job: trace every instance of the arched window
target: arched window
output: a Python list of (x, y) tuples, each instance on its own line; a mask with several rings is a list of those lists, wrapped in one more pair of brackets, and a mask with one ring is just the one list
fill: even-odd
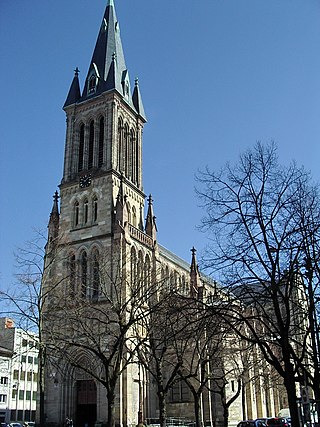
[(75, 297), (76, 276), (76, 263), (75, 256), (76, 255), (72, 254), (69, 259), (69, 292), (68, 292), (70, 297), (73, 298)]
[(88, 90), (89, 94), (92, 93), (94, 93), (96, 89), (96, 83), (97, 79), (95, 75), (92, 75), (89, 80)]
[(93, 222), (97, 222), (98, 216), (98, 201), (96, 196), (94, 196), (92, 202), (92, 220)]
[(170, 291), (170, 281), (169, 270), (168, 266), (166, 266), (165, 277), (165, 289), (168, 291)]
[(94, 143), (94, 122), (93, 119), (90, 123), (89, 132), (89, 148), (88, 165), (88, 169), (92, 169), (93, 165), (93, 161)]
[(129, 139), (129, 128), (127, 124), (125, 126), (124, 132), (125, 146), (124, 163), (125, 163), (124, 168), (126, 177), (129, 177), (129, 146), (130, 148)]
[(135, 206), (133, 206), (132, 209), (132, 225), (135, 227), (137, 227), (137, 216)]
[(99, 261), (99, 254), (97, 250), (93, 252), (92, 272), (92, 297), (93, 299), (97, 299), (99, 297), (100, 281)]
[(151, 279), (151, 268), (150, 259), (148, 255), (146, 255), (144, 269), (144, 279), (143, 288), (143, 292), (145, 296), (147, 295), (150, 289)]
[(86, 252), (83, 252), (81, 256), (81, 297), (84, 298), (86, 297), (87, 291), (87, 279), (88, 267), (87, 256)]
[(139, 289), (139, 294), (141, 295), (143, 284), (143, 256), (141, 251), (139, 251), (138, 256), (137, 272), (136, 283), (137, 289)]
[(78, 170), (79, 172), (83, 170), (84, 158), (84, 146), (85, 132), (85, 128), (84, 124), (81, 124), (80, 128), (79, 137), (79, 151), (78, 166)]
[(139, 147), (139, 134), (140, 133), (136, 132), (135, 145), (135, 182), (138, 186), (139, 184)]
[(84, 224), (87, 224), (88, 222), (88, 201), (89, 200), (85, 199), (83, 205), (83, 220)]
[(121, 118), (119, 118), (118, 123), (118, 170), (121, 172), (123, 169), (123, 122)]
[(134, 137), (134, 132), (132, 128), (130, 131), (129, 149), (128, 152), (128, 160), (129, 178), (131, 178), (132, 183), (133, 182), (135, 182), (135, 172), (134, 161), (135, 157), (134, 155), (135, 149), (134, 142), (135, 138)]
[(99, 125), (99, 138), (98, 157), (98, 167), (101, 167), (103, 163), (103, 158), (104, 140), (104, 117), (101, 117)]
[(74, 204), (74, 226), (78, 226), (79, 224), (79, 203), (77, 200)]
[(131, 274), (131, 284), (132, 292), (134, 293), (136, 292), (137, 276), (137, 261), (136, 252), (134, 247), (132, 247), (131, 250), (131, 270), (130, 268)]

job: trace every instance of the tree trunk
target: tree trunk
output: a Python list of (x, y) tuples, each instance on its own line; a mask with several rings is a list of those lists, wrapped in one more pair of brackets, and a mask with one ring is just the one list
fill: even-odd
[(160, 427), (166, 427), (166, 416), (167, 418), (166, 409), (166, 396), (164, 392), (162, 391), (158, 391), (159, 412)]
[(107, 392), (107, 399), (108, 403), (107, 405), (108, 409), (107, 422), (107, 427), (115, 427), (115, 395), (114, 390)]
[(195, 422), (195, 427), (202, 427), (200, 412), (200, 395), (196, 394), (194, 394), (194, 404)]
[(292, 374), (288, 373), (284, 379), (284, 382), (287, 393), (289, 407), (290, 411), (291, 419), (291, 426), (294, 427), (299, 427), (300, 425), (299, 409), (298, 408), (296, 392), (296, 386), (294, 376), (292, 370)]

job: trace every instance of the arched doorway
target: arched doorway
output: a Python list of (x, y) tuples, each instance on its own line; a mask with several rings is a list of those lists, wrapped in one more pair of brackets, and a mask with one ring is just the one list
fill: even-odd
[(76, 427), (93, 427), (96, 421), (97, 411), (97, 388), (95, 382), (92, 380), (78, 380), (76, 383)]

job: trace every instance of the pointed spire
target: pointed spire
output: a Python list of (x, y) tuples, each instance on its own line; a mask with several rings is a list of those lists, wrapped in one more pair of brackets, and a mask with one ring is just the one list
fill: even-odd
[(198, 267), (196, 259), (196, 250), (194, 247), (191, 249), (192, 255), (190, 270), (190, 292), (192, 297), (196, 297), (199, 296), (200, 278)]
[(65, 108), (66, 107), (75, 103), (80, 99), (81, 95), (80, 88), (79, 79), (78, 74), (79, 76), (79, 71), (78, 67), (74, 70), (75, 74), (73, 80), (71, 84), (67, 98), (63, 107)]
[(60, 218), (58, 203), (59, 196), (57, 191), (56, 191), (53, 197), (53, 204), (50, 216), (48, 227), (48, 242), (50, 242), (55, 239), (58, 235), (59, 227), (59, 216)]
[(146, 234), (150, 236), (153, 240), (154, 242), (156, 239), (156, 234), (157, 230), (156, 223), (156, 218), (153, 213), (153, 202), (151, 194), (150, 193), (148, 200), (148, 210), (146, 219), (145, 230)]
[(135, 80), (135, 87), (134, 89), (132, 98), (133, 104), (136, 110), (141, 117), (146, 121), (146, 117), (143, 105), (139, 87), (139, 82), (137, 77)]
[[(108, 0), (101, 26), (89, 68), (82, 96), (82, 100), (95, 94), (99, 94), (106, 90), (115, 89), (119, 91), (123, 96), (125, 94), (123, 77), (126, 67), (120, 35), (120, 28), (117, 19), (113, 0)], [(89, 84), (92, 78), (96, 78), (94, 90), (88, 90), (93, 88)], [(114, 79), (114, 84), (110, 87), (111, 80)], [(108, 85), (105, 84), (108, 80)]]

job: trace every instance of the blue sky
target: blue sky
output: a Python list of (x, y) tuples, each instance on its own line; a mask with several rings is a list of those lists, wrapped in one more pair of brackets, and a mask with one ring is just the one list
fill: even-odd
[[(320, 0), (171, 0), (166, 2), (153, 0), (115, 0), (126, 61), (133, 87), (134, 78), (138, 77), (148, 120), (144, 133), (144, 189), (146, 194), (152, 193), (160, 243), (186, 260), (190, 260), (190, 249), (193, 245), (201, 252), (207, 243), (206, 236), (195, 229), (203, 213), (194, 194), (195, 173), (207, 165), (217, 170), (228, 161), (235, 161), (240, 153), (258, 141), (277, 141), (281, 162), (286, 163), (294, 159), (312, 172), (315, 180), (320, 181), (320, 154)], [(106, 4), (106, 0), (32, 0), (0, 0), (0, 80), (1, 84), (0, 121), (1, 138), (0, 167), (1, 190), (0, 229), (0, 287), (5, 288), (14, 281), (14, 249), (33, 237), (33, 229), (45, 229), (52, 205), (52, 196), (61, 181), (65, 138), (65, 116), (62, 109), (76, 66), (81, 70), (80, 79), (83, 84)]]

